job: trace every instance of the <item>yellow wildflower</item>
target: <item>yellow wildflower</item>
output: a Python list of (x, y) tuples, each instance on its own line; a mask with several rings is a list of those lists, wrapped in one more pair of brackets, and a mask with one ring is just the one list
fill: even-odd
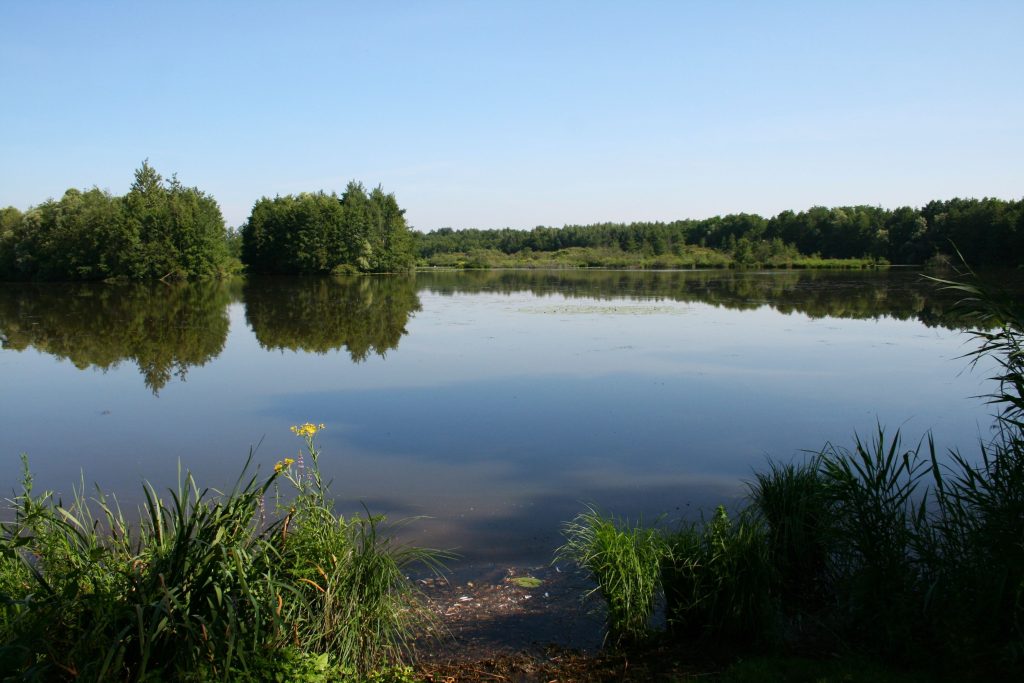
[(290, 466), (295, 462), (293, 458), (285, 458), (281, 461), (278, 461), (274, 466), (275, 473), (279, 473)]
[(291, 431), (298, 436), (305, 438), (310, 438), (316, 435), (318, 431), (325, 429), (325, 425), (321, 422), (319, 425), (307, 422), (301, 425), (291, 427)]

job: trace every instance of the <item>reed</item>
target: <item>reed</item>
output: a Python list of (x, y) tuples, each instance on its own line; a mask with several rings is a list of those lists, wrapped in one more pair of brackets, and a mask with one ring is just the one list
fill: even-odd
[(747, 510), (731, 519), (723, 506), (719, 506), (712, 518), (699, 525), (687, 525), (667, 537), (668, 552), (663, 563), (662, 578), (666, 599), (666, 614), (668, 625), (677, 635), (710, 637), (719, 642), (745, 643), (771, 638), (772, 625), (776, 619), (776, 605), (772, 591), (773, 575), (764, 525)]
[(931, 466), (933, 495), (920, 545), (920, 555), (928, 560), (930, 584), (925, 607), (934, 640), (954, 658), (979, 671), (1015, 670), (1024, 676), (1024, 309), (1018, 300), (989, 285), (968, 270), (966, 279), (960, 282), (937, 280), (941, 285), (964, 296), (960, 303), (977, 327), (971, 332), (979, 344), (965, 356), (975, 365), (985, 358), (995, 363), (995, 374), (990, 378), (997, 388), (986, 397), (997, 408), (995, 433), (991, 439), (980, 444), (980, 458), (970, 458), (958, 452), (949, 453), (946, 465), (939, 462), (933, 451)]
[(821, 469), (821, 454), (799, 463), (768, 462), (766, 471), (756, 472), (754, 481), (748, 486), (752, 509), (765, 522), (769, 556), (777, 574), (777, 589), (784, 608), (789, 614), (821, 610), (831, 592), (831, 550), (837, 538), (833, 523), (832, 505)]

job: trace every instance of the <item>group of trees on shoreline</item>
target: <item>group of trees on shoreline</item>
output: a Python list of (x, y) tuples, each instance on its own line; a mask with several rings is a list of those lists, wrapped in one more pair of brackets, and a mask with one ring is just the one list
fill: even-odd
[(198, 188), (184, 186), (175, 176), (165, 179), (144, 161), (136, 173), (130, 191), (122, 197), (97, 188), (85, 190), (69, 189), (59, 200), (49, 199), (23, 213), (12, 207), (0, 210), (0, 280), (98, 280), (115, 278), (139, 280), (210, 277), (223, 272), (229, 263), (224, 221), (216, 201)]
[(319, 192), (260, 198), (239, 230), (227, 230), (217, 202), (198, 188), (184, 186), (175, 176), (165, 179), (144, 161), (127, 195), (117, 197), (101, 189), (70, 189), (58, 200), (50, 199), (23, 212), (14, 207), (0, 208), (0, 280), (198, 279), (226, 274), (243, 268), (252, 273), (315, 274), (346, 272), (403, 272), (417, 265), (523, 265), (535, 254), (568, 254), (589, 250), (579, 258), (554, 261), (570, 265), (658, 264), (769, 266), (816, 265), (814, 260), (857, 259), (865, 263), (923, 264), (959, 254), (974, 266), (1019, 266), (1024, 252), (1024, 200), (1009, 201), (995, 198), (934, 200), (919, 208), (887, 209), (873, 206), (815, 207), (802, 212), (784, 211), (770, 218), (748, 213), (664, 222), (609, 223), (495, 230), (441, 228), (424, 234), (411, 232), (394, 195), (351, 181), (342, 194)]
[(202, 279), (230, 274), (243, 266), (252, 273), (407, 272), (415, 264), (412, 237), (395, 197), (378, 187), (368, 193), (360, 183), (351, 182), (343, 194), (307, 193), (258, 200), (241, 230), (228, 230), (216, 200), (196, 187), (185, 187), (175, 175), (166, 180), (147, 162), (143, 162), (127, 195), (117, 196), (99, 188), (67, 190), (59, 200), (50, 199), (23, 212), (13, 206), (0, 209), (0, 281), (40, 281)]
[(291, 274), (319, 274), (335, 272), (398, 272), (411, 270), (415, 262), (412, 240), (404, 215), (393, 194), (387, 194), (379, 187), (369, 192), (359, 183), (351, 182), (341, 196), (320, 192), (261, 199), (257, 201), (248, 220), (241, 228), (241, 259), (249, 272)]
[(698, 220), (570, 225), (560, 228), (539, 226), (531, 230), (500, 229), (492, 230), (442, 228), (417, 237), (418, 255), (425, 260), (439, 254), (492, 250), (506, 255), (556, 251), (573, 248), (608, 249), (650, 256), (682, 253), (685, 247), (700, 246), (730, 253), (740, 265), (761, 253), (784, 253), (787, 249), (805, 256), (815, 255), (827, 259), (869, 259), (901, 264), (922, 264), (936, 257), (949, 256), (957, 249), (971, 265), (1019, 265), (1024, 249), (1024, 200), (1008, 201), (994, 198), (974, 199), (933, 200), (921, 208), (901, 207), (893, 210), (873, 206), (815, 207), (802, 212), (784, 211), (770, 218), (743, 213)]

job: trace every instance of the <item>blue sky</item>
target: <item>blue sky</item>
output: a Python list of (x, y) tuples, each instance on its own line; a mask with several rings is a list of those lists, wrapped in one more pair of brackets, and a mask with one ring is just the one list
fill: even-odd
[(98, 186), (119, 194), (128, 190), (134, 168), (146, 157), (158, 170), (215, 195), (229, 225), (239, 225), (260, 196), (342, 188), (352, 178), (394, 193), (417, 229), (554, 225), (603, 221), (668, 220), (744, 211), (768, 214), (820, 204), (920, 205), (931, 199), (958, 196), (1021, 198), (1024, 190), (1024, 2), (380, 2), (5, 2), (0, 9), (0, 204), (26, 208), (73, 187)]

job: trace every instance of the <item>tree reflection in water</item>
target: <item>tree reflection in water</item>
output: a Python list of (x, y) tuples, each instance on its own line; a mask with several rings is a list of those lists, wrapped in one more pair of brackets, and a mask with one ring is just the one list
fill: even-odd
[(235, 298), (237, 288), (222, 282), (114, 285), (106, 284), (17, 284), (0, 286), (0, 332), (3, 349), (20, 351), (31, 347), (60, 359), (70, 360), (78, 369), (95, 368), (106, 371), (130, 360), (138, 366), (145, 384), (156, 394), (174, 377), (184, 381), (190, 367), (203, 365), (218, 356), (224, 348), (229, 328), (227, 306)]
[(510, 293), (528, 291), (538, 296), (557, 295), (571, 298), (669, 300), (747, 310), (768, 306), (782, 313), (797, 313), (813, 317), (917, 319), (925, 325), (956, 329), (970, 325), (956, 314), (955, 296), (940, 290), (916, 273), (896, 269), (870, 272), (788, 271), (759, 272), (725, 271), (530, 271), (422, 272), (414, 276), (346, 276), (311, 278), (250, 278), (244, 281), (130, 285), (100, 284), (0, 284), (0, 348), (18, 351), (31, 347), (84, 368), (107, 370), (129, 360), (138, 366), (146, 386), (156, 394), (174, 378), (184, 381), (190, 368), (206, 364), (223, 352), (229, 328), (228, 305), (244, 301), (246, 319), (261, 347), (323, 354), (344, 349), (355, 363), (397, 348), (413, 314), (422, 309), (418, 291), (444, 295), (487, 292)]

